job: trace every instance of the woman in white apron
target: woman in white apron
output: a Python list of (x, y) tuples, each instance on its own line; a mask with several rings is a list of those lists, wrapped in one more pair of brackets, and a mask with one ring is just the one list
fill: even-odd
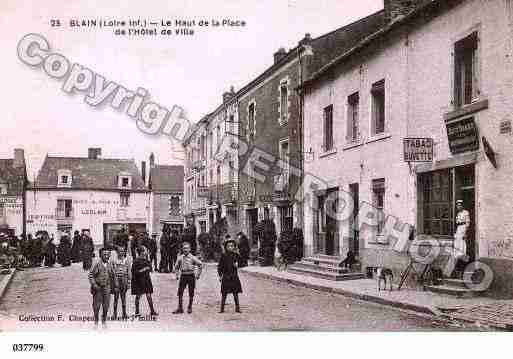
[(463, 208), (463, 200), (457, 200), (456, 203), (457, 214), (456, 217), (456, 231), (454, 235), (454, 242), (453, 255), (455, 259), (461, 259), (465, 257), (467, 253), (466, 242), (466, 235), (468, 228), (470, 225), (470, 213)]

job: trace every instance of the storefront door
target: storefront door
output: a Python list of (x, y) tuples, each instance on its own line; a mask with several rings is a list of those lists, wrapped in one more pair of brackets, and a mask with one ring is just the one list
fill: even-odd
[(463, 207), (470, 213), (470, 225), (466, 233), (467, 239), (467, 254), (470, 258), (470, 261), (474, 261), (476, 257), (475, 228), (475, 187), (474, 185), (475, 181), (474, 166), (464, 166), (456, 168), (455, 173), (455, 185), (456, 199), (460, 199), (463, 200)]

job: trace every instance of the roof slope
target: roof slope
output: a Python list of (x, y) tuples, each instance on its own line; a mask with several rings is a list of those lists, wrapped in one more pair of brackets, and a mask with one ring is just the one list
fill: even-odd
[(8, 183), (8, 190), (7, 195), (12, 195), (17, 196), (23, 194), (23, 187), (25, 179), (25, 166), (16, 168), (13, 165), (14, 159), (0, 159), (0, 183)]
[(183, 192), (184, 188), (184, 166), (169, 166), (159, 165), (154, 167), (150, 171), (150, 187), (152, 191), (159, 192)]
[(134, 160), (118, 159), (94, 159), (75, 157), (53, 157), (47, 156), (40, 171), (39, 172), (34, 187), (51, 188), (57, 188), (58, 178), (58, 171), (62, 169), (70, 170), (72, 173), (72, 183), (71, 188), (76, 189), (85, 189), (118, 190), (118, 177), (121, 172), (130, 174), (132, 178), (132, 186), (131, 190), (145, 190), (146, 188)]

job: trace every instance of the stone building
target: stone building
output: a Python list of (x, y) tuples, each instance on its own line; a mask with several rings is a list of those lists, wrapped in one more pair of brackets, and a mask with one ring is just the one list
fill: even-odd
[(151, 192), (151, 214), (150, 216), (151, 220), (149, 232), (160, 235), (165, 225), (169, 226), (170, 230), (175, 230), (181, 233), (184, 227), (184, 218), (182, 209), (184, 192), (183, 188), (184, 184), (184, 166), (155, 165), (153, 153), (150, 159), (150, 166), (148, 184), (149, 189)]
[(26, 212), (25, 199), (25, 190), (28, 183), (24, 153), (24, 149), (14, 149), (14, 158), (6, 159), (0, 159), (0, 233), (10, 234), (18, 236), (25, 233), (25, 216)]
[[(512, 264), (513, 202), (510, 181), (513, 171), (511, 125), (512, 94), (513, 4), (510, 0), (424, 1), (408, 1), (390, 0), (385, 2), (383, 26), (311, 76), (304, 86), (305, 136), (304, 149), (312, 149), (313, 160), (305, 163), (305, 174), (315, 174), (318, 178), (304, 181), (305, 198), (310, 200), (305, 209), (305, 242), (314, 254), (344, 255), (349, 250), (356, 251), (365, 267), (387, 266), (399, 271), (405, 268), (410, 258), (395, 245), (402, 239), (398, 228), (407, 223), (414, 225), (418, 239), (428, 240), (444, 254), (452, 250), (455, 227), (455, 201), (461, 198), (472, 219), (467, 235), (467, 254), (470, 260), (478, 260), (489, 265), (494, 272), (493, 291), (512, 294)], [(424, 163), (411, 163), (412, 157), (404, 159), (403, 144), (407, 138), (427, 138), (434, 144), (433, 156)], [(362, 232), (362, 205), (376, 214), (373, 229)], [(336, 221), (328, 212), (341, 214), (348, 203), (360, 216), (338, 216)]]
[(27, 233), (35, 233), (39, 231), (46, 231), (58, 238), (65, 232), (71, 233), (88, 229), (95, 243), (99, 245), (112, 240), (117, 231), (124, 227), (129, 232), (142, 232), (148, 229), (150, 218), (150, 193), (146, 187), (134, 160), (101, 158), (101, 148), (90, 148), (87, 157), (60, 157), (47, 155), (35, 181), (27, 190)]

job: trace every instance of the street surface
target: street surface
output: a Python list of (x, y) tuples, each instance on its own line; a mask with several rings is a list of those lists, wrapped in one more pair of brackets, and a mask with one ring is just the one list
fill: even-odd
[[(109, 322), (106, 329), (118, 331), (145, 330), (156, 331), (269, 331), (273, 330), (332, 331), (433, 331), (476, 330), (476, 328), (416, 314), (341, 296), (242, 274), (241, 278), (244, 292), (241, 296), (241, 314), (234, 313), (233, 298), (229, 295), (225, 314), (219, 314), (220, 289), (215, 266), (208, 265), (197, 285), (193, 314), (175, 315), (171, 313), (177, 306), (177, 283), (174, 274), (153, 273), (152, 278), (155, 291), (153, 296), (159, 316), (156, 321), (131, 319), (124, 322)], [(91, 317), (92, 313), (87, 273), (83, 271), (80, 264), (74, 264), (70, 267), (40, 268), (17, 272), (0, 304), (0, 330), (12, 331), (17, 330), (94, 330), (94, 323), (90, 321), (70, 321), (70, 316)], [(24, 321), (28, 316), (53, 317), (54, 321)], [(141, 314), (149, 313), (146, 298), (141, 298)], [(128, 314), (132, 315), (134, 311), (133, 296), (128, 297)], [(184, 303), (188, 300), (185, 294)]]

